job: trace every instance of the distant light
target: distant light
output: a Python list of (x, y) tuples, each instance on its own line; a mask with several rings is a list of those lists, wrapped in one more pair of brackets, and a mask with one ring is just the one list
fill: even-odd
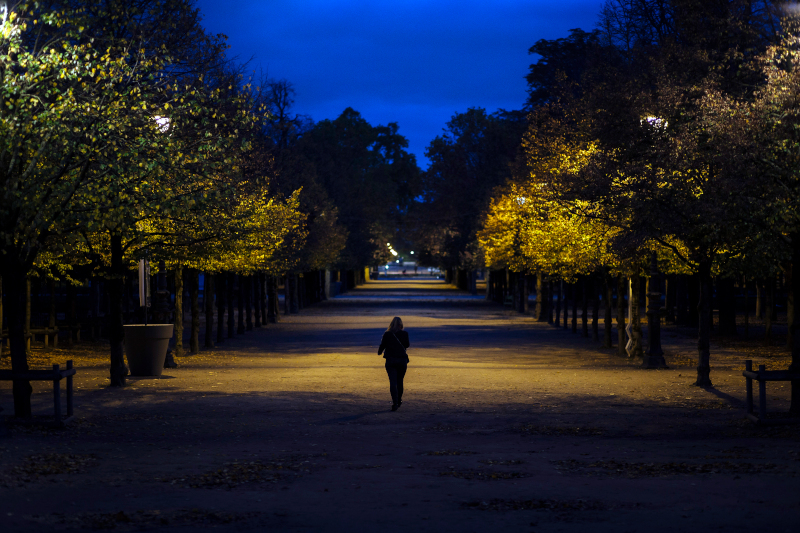
[(389, 243), (387, 243), (387, 246), (391, 248), (391, 244)]
[(411, 251), (410, 254), (413, 255), (414, 253), (414, 251)]
[(517, 203), (521, 206), (527, 201), (527, 198), (523, 197), (517, 197), (516, 199)]
[(390, 251), (393, 256), (397, 256), (399, 254), (394, 250), (393, 249), (391, 250)]
[(399, 258), (397, 261), (396, 259), (396, 263), (399, 263), (400, 262)]
[(389, 270), (387, 269), (389, 269), (389, 265), (387, 264), (385, 267), (385, 269)]

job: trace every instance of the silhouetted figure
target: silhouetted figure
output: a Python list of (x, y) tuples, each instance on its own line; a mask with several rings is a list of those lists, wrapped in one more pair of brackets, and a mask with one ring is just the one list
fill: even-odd
[(391, 410), (396, 411), (402, 403), (403, 385), (403, 380), (406, 373), (409, 360), (406, 350), (410, 345), (408, 333), (403, 330), (403, 324), (400, 317), (394, 317), (390, 324), (389, 328), (384, 333), (378, 351), (378, 355), (384, 354), (385, 366), (390, 382), (390, 391), (393, 403)]

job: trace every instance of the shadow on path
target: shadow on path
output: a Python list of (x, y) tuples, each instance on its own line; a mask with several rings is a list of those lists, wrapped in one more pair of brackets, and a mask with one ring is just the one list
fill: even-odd
[(326, 420), (321, 421), (316, 424), (321, 425), (328, 425), (332, 424), (349, 422), (357, 420), (372, 415), (376, 415), (388, 413), (392, 412), (388, 409), (384, 409), (386, 410), (373, 411), (347, 416)]

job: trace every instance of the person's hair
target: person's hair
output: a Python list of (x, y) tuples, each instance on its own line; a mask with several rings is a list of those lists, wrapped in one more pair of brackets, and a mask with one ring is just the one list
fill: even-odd
[(388, 328), (387, 327), (387, 331), (393, 332), (402, 331), (403, 329), (403, 323), (401, 318), (399, 317), (394, 317), (391, 322)]

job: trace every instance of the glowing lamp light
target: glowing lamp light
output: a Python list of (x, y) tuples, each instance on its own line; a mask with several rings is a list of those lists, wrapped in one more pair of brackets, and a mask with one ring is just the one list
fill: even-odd
[(410, 254), (413, 255), (414, 253), (414, 251), (410, 251)]
[(660, 129), (664, 128), (669, 124), (666, 120), (662, 118), (654, 116), (645, 116), (641, 121), (642, 125), (646, 123), (655, 128)]
[(171, 123), (170, 117), (166, 117), (157, 115), (153, 117), (153, 118), (156, 123), (159, 130), (163, 133), (167, 132), (169, 130)]

